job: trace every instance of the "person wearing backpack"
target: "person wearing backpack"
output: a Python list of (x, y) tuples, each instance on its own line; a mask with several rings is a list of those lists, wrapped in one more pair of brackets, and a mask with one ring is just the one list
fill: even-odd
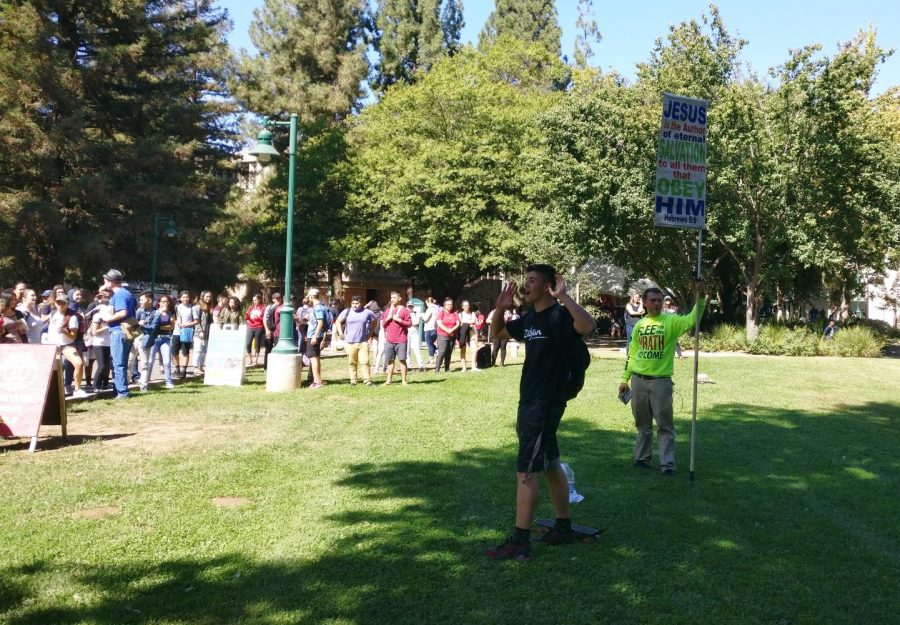
[(310, 361), (310, 368), (313, 375), (313, 381), (309, 388), (314, 390), (324, 386), (321, 373), (321, 351), (326, 332), (330, 330), (328, 308), (321, 302), (319, 289), (313, 287), (308, 294), (312, 307), (312, 313), (308, 324), (306, 354)]
[(506, 322), (505, 311), (512, 306), (517, 287), (512, 282), (502, 290), (496, 302), (492, 322), (492, 335), (497, 339), (524, 341), (526, 353), (520, 384), (516, 429), (518, 437), (516, 516), (513, 532), (502, 544), (485, 552), (492, 559), (530, 560), (532, 556), (530, 537), (534, 514), (539, 496), (539, 483), (531, 474), (544, 471), (556, 519), (555, 526), (541, 537), (542, 542), (554, 546), (574, 542), (578, 539), (571, 526), (568, 483), (562, 467), (556, 433), (568, 401), (577, 394), (584, 382), (584, 374), (590, 361), (583, 338), (596, 330), (596, 320), (568, 295), (564, 279), (551, 265), (533, 264), (527, 267), (524, 288), (525, 303), (533, 309), (517, 320)]
[(282, 302), (281, 294), (276, 292), (271, 295), (272, 302), (265, 307), (263, 321), (265, 332), (265, 340), (264, 369), (267, 369), (268, 357), (272, 350), (277, 340), (276, 326), (278, 321), (278, 312), (281, 308)]
[(627, 359), (618, 394), (632, 392), (631, 406), (637, 432), (634, 454), (634, 467), (651, 469), (653, 423), (656, 419), (660, 466), (663, 476), (673, 476), (675, 472), (675, 433), (672, 398), (674, 386), (672, 380), (675, 350), (679, 336), (695, 327), (697, 315), (702, 315), (705, 307), (705, 287), (703, 281), (697, 281), (697, 304), (688, 315), (670, 314), (663, 312), (664, 299), (661, 289), (653, 287), (644, 290), (643, 298), (646, 314), (634, 327), (627, 353)]

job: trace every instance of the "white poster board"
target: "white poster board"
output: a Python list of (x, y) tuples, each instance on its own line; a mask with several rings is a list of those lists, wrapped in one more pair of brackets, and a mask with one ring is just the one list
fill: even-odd
[(664, 93), (658, 152), (655, 194), (655, 225), (664, 227), (704, 229), (706, 221), (706, 187), (707, 153), (706, 133), (708, 101)]
[(241, 325), (236, 328), (226, 325), (223, 330), (217, 324), (213, 324), (210, 329), (210, 336), (207, 348), (204, 384), (222, 386), (241, 386), (245, 377), (245, 358), (247, 329), (247, 325)]

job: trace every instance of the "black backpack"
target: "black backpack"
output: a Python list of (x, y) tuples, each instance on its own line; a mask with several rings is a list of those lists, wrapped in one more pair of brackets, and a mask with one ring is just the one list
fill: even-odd
[(486, 344), (476, 351), (476, 364), (479, 369), (486, 369), (492, 367), (491, 354), (491, 344)]
[[(565, 396), (567, 401), (575, 398), (583, 388), (587, 369), (590, 365), (591, 357), (584, 339), (575, 332), (574, 336), (560, 342), (560, 348), (563, 353), (563, 360), (567, 369)], [(553, 314), (552, 324), (555, 328), (559, 322), (559, 316), (563, 307), (560, 304)]]

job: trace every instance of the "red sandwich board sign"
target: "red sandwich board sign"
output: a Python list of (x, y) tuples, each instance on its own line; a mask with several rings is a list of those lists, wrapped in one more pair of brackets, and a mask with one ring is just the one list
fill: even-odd
[(63, 438), (66, 436), (66, 410), (61, 369), (56, 345), (0, 345), (0, 436), (31, 438), (29, 452), (35, 451), (40, 425), (61, 425)]

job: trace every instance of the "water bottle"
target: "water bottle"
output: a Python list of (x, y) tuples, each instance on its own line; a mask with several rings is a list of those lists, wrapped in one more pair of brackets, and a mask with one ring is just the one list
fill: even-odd
[(575, 479), (574, 472), (569, 465), (565, 463), (561, 463), (561, 467), (566, 477), (568, 483), (569, 503), (579, 503), (584, 500), (584, 496), (578, 493), (575, 488)]

